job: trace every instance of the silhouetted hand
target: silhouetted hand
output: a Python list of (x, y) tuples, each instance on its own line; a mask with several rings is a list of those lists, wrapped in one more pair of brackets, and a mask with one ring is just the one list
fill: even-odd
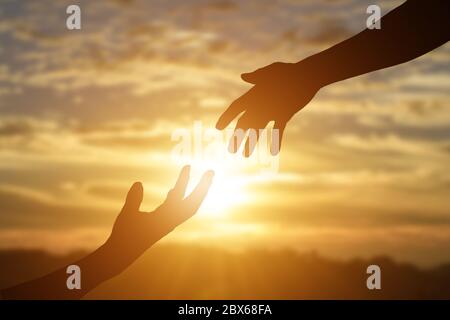
[(125, 204), (115, 222), (111, 235), (104, 246), (114, 252), (115, 259), (123, 260), (123, 264), (129, 264), (152, 245), (171, 231), (177, 226), (185, 221), (195, 214), (206, 196), (212, 182), (213, 172), (209, 171), (205, 173), (196, 187), (188, 197), (184, 197), (189, 180), (190, 166), (184, 166), (173, 189), (169, 191), (166, 199), (163, 204), (154, 211), (149, 213), (140, 211), (140, 206), (143, 199), (143, 188), (141, 183), (134, 183), (128, 193)]
[[(242, 74), (242, 80), (256, 85), (250, 90), (233, 102), (221, 116), (215, 127), (220, 130), (224, 129), (231, 121), (242, 113), (237, 122), (235, 129), (235, 134), (230, 141), (229, 152), (237, 152), (243, 140), (247, 137), (245, 147), (243, 152), (245, 156), (250, 156), (253, 151), (260, 136), (260, 130), (265, 129), (269, 122), (274, 121), (273, 129), (279, 129), (272, 133), (271, 153), (275, 156), (279, 152), (283, 135), (287, 122), (310, 101), (321, 87), (308, 70), (300, 64), (283, 63), (277, 62), (253, 72)], [(250, 129), (254, 129), (254, 139), (250, 139), (250, 131), (248, 136), (244, 135)]]
[[(244, 153), (247, 157), (255, 149), (258, 133), (248, 129), (264, 129), (270, 121), (275, 121), (273, 129), (279, 129), (272, 136), (271, 153), (278, 154), (285, 126), (292, 116), (307, 104), (321, 87), (357, 76), (403, 63), (416, 58), (448, 42), (450, 38), (449, 16), (450, 4), (449, 0), (427, 1), (405, 1), (405, 2), (381, 18), (382, 29), (367, 29), (323, 51), (309, 57), (295, 64), (283, 63), (275, 63), (251, 73), (243, 74), (242, 79), (256, 85), (232, 103), (219, 119), (216, 125), (217, 129), (224, 129), (231, 121), (242, 113), (235, 128), (235, 135), (230, 142), (230, 152), (236, 152), (249, 131)], [(411, 21), (414, 21), (414, 29), (411, 33)], [(256, 136), (256, 139), (248, 139)]]
[(169, 193), (164, 203), (151, 213), (141, 212), (140, 207), (143, 197), (143, 188), (141, 183), (134, 183), (128, 193), (125, 204), (115, 222), (111, 235), (105, 244), (86, 257), (74, 263), (81, 271), (81, 288), (74, 290), (69, 290), (66, 285), (67, 274), (65, 267), (55, 271), (43, 277), (14, 286), (0, 291), (0, 298), (11, 299), (79, 299), (101, 283), (115, 276), (124, 270), (148, 249), (152, 245), (171, 231), (177, 226), (195, 214), (206, 196), (212, 182), (213, 172), (209, 171), (205, 173), (196, 187), (189, 196), (184, 197), (189, 178), (190, 167), (186, 166), (182, 170), (174, 187)]

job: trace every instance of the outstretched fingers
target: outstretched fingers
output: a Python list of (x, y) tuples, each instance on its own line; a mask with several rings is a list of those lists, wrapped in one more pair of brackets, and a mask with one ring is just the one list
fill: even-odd
[(196, 213), (204, 200), (211, 186), (213, 179), (214, 175), (214, 171), (210, 170), (204, 173), (200, 181), (194, 189), (189, 196), (188, 195), (184, 201), (183, 199), (182, 217), (183, 221), (189, 218)]
[(267, 77), (267, 73), (266, 71), (269, 66), (265, 66), (267, 67), (260, 68), (252, 72), (245, 73), (241, 74), (241, 79), (245, 81), (246, 82), (253, 84), (256, 84)]
[[(165, 202), (166, 206), (162, 206), (164, 208), (162, 214), (156, 215), (164, 229), (171, 230), (191, 217), (196, 213), (205, 198), (212, 183), (214, 172), (212, 171), (207, 171), (202, 177), (200, 181), (191, 194), (184, 199), (178, 198), (169, 203)], [(184, 186), (186, 177), (180, 174), (180, 185)], [(152, 219), (153, 215), (149, 215), (150, 219)]]
[(269, 121), (268, 121), (264, 119), (260, 119), (252, 125), (250, 129), (248, 130), (248, 134), (244, 149), (243, 150), (243, 156), (248, 157), (250, 157), (256, 148), (261, 136), (261, 134), (265, 135), (265, 131)]
[(130, 189), (127, 195), (125, 203), (123, 207), (122, 212), (138, 212), (141, 204), (143, 200), (143, 187), (141, 183), (139, 182), (135, 182)]
[(282, 70), (284, 65), (287, 65), (284, 63), (276, 62), (271, 64), (264, 67), (258, 69), (252, 72), (246, 73), (241, 74), (241, 78), (246, 82), (253, 84), (261, 83), (266, 82), (273, 81), (276, 75), (277, 76)]
[(187, 186), (189, 181), (190, 171), (190, 166), (188, 165), (183, 167), (176, 182), (174, 187), (169, 192), (167, 198), (168, 201), (177, 201), (182, 200), (185, 194)]
[(236, 153), (239, 149), (242, 142), (245, 138), (247, 132), (249, 128), (249, 124), (250, 120), (246, 114), (244, 114), (238, 121), (231, 137), (230, 138), (229, 142), (228, 149), (230, 153)]
[(250, 91), (249, 91), (234, 101), (219, 118), (216, 124), (216, 128), (219, 130), (222, 130), (228, 126), (233, 119), (234, 119), (241, 113), (245, 110), (245, 102), (248, 98), (248, 95)]
[(274, 156), (278, 154), (281, 148), (281, 146), (284, 130), (286, 125), (286, 121), (275, 121), (274, 126), (272, 131), (272, 135), (270, 147), (271, 153)]

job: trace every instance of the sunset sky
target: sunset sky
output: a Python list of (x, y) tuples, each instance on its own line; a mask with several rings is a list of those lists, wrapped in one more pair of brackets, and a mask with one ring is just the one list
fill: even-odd
[[(276, 61), (295, 62), (341, 41), (365, 28), (367, 7), (374, 1), (348, 0), (295, 1), (291, 0), (190, 0), (152, 1), (136, 0), (62, 1), (0, 0), (0, 248), (40, 248), (54, 252), (95, 247), (105, 241), (133, 181), (143, 181), (145, 192), (143, 210), (150, 211), (161, 203), (172, 186), (183, 164), (192, 164), (194, 185), (202, 172), (212, 168), (217, 174), (211, 193), (198, 214), (162, 241), (166, 243), (190, 243), (241, 250), (251, 247), (296, 249), (301, 252), (314, 251), (338, 259), (383, 255), (429, 267), (450, 260), (450, 48), (448, 44), (412, 62), (326, 87), (287, 126), (280, 156), (274, 159), (262, 150), (251, 159), (227, 155), (225, 135), (217, 154), (207, 154), (208, 138), (201, 143), (202, 152), (178, 160), (173, 154), (180, 141), (174, 140), (174, 133), (185, 132), (193, 139), (195, 128), (211, 133), (218, 118), (228, 105), (251, 87), (240, 79), (240, 74)], [(79, 4), (82, 11), (82, 31), (66, 30), (66, 6)], [(404, 1), (377, 1), (384, 14)]]

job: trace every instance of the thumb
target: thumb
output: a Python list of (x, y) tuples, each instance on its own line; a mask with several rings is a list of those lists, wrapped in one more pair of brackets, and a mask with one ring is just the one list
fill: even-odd
[(245, 81), (254, 84), (267, 82), (271, 81), (275, 81), (280, 78), (283, 78), (289, 75), (292, 70), (293, 64), (291, 63), (275, 62), (271, 64), (261, 68), (249, 73), (242, 73), (241, 78)]
[(143, 200), (143, 187), (141, 183), (139, 182), (135, 182), (130, 189), (127, 195), (126, 200), (126, 201), (122, 210), (123, 211), (134, 212), (139, 211), (140, 206)]
[(256, 83), (260, 82), (261, 75), (265, 73), (260, 71), (262, 70), (260, 69), (257, 70), (252, 72), (246, 73), (241, 74), (241, 78), (246, 82), (253, 84), (258, 84)]
[(256, 84), (259, 82), (262, 82), (270, 80), (272, 79), (274, 75), (273, 73), (275, 72), (281, 67), (282, 63), (278, 62), (276, 62), (261, 68), (249, 73), (242, 73), (241, 78), (245, 81), (249, 83)]

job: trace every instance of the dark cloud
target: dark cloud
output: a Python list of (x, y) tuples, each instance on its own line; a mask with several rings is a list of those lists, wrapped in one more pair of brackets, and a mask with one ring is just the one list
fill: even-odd
[(319, 30), (317, 31), (311, 36), (306, 37), (306, 41), (311, 44), (318, 45), (330, 45), (335, 44), (349, 37), (354, 34), (347, 26), (345, 22), (341, 20), (327, 18), (319, 21)]
[(108, 199), (115, 200), (119, 199), (124, 198), (124, 195), (126, 195), (129, 189), (129, 186), (108, 185), (104, 184), (100, 185), (101, 184), (93, 184), (95, 185), (90, 185), (86, 188), (86, 192), (94, 196), (103, 198)]
[[(404, 226), (443, 226), (450, 227), (450, 215), (430, 210), (424, 211), (419, 210), (391, 209), (385, 207), (381, 205), (377, 207), (372, 205), (344, 204), (340, 202), (332, 203), (324, 203), (320, 205), (303, 204), (299, 203), (295, 207), (288, 203), (284, 204), (281, 202), (273, 206), (252, 204), (240, 206), (239, 211), (232, 213), (232, 217), (236, 221), (244, 223), (250, 223), (256, 221), (262, 221), (269, 224), (278, 225), (284, 228), (289, 228), (289, 226), (300, 225), (303, 227), (337, 228), (341, 227), (348, 228), (375, 228), (384, 227), (388, 228)], [(301, 202), (303, 197), (308, 202), (307, 195), (297, 197)]]
[(204, 6), (204, 8), (215, 10), (223, 11), (227, 11), (234, 10), (238, 8), (238, 4), (233, 1), (227, 0), (214, 0), (207, 2)]
[(449, 106), (445, 106), (443, 101), (427, 100), (421, 100), (418, 99), (410, 101), (407, 104), (407, 109), (413, 114), (422, 117), (424, 117), (438, 113), (447, 108), (450, 114), (450, 108)]
[(174, 146), (174, 143), (170, 139), (170, 135), (158, 136), (128, 136), (112, 135), (105, 137), (88, 137), (82, 138), (82, 141), (87, 144), (100, 147), (109, 148), (128, 149), (145, 151), (143, 150), (168, 149)]
[(450, 143), (446, 144), (442, 147), (442, 149), (445, 153), (450, 154)]
[[(120, 185), (116, 184), (98, 183), (89, 183), (84, 190), (88, 194), (94, 196), (94, 197), (117, 202), (125, 198), (130, 188), (130, 185), (124, 184)], [(164, 194), (157, 195), (147, 190), (145, 193), (145, 200), (144, 204), (141, 209), (143, 211), (145, 206), (148, 210), (152, 210), (153, 206), (157, 203), (163, 199)], [(118, 210), (120, 209), (118, 206)]]
[(118, 4), (122, 6), (128, 6), (135, 3), (135, 0), (109, 0), (112, 2)]
[(29, 136), (36, 132), (38, 129), (33, 123), (33, 122), (28, 120), (22, 119), (12, 120), (0, 121), (0, 137), (23, 136)]
[(0, 218), (0, 224), (1, 228), (11, 228), (22, 227), (51, 229), (56, 228), (72, 228), (75, 226), (102, 226), (112, 223), (111, 219), (114, 215), (108, 215), (108, 211), (96, 208), (70, 205), (61, 205), (21, 192), (4, 189), (0, 189), (0, 201), (1, 205)]
[(152, 134), (150, 125), (144, 122), (130, 120), (129, 122), (120, 123), (116, 122), (106, 122), (94, 124), (86, 123), (66, 123), (65, 125), (61, 123), (42, 120), (34, 120), (30, 118), (21, 117), (0, 120), (0, 143), (11, 147), (32, 147), (34, 142), (39, 141), (43, 134), (54, 135), (57, 141), (57, 135), (65, 134), (69, 136), (73, 139), (77, 139), (82, 144), (111, 149), (111, 148), (135, 150), (152, 150), (164, 148), (166, 149), (173, 146), (169, 133)]

